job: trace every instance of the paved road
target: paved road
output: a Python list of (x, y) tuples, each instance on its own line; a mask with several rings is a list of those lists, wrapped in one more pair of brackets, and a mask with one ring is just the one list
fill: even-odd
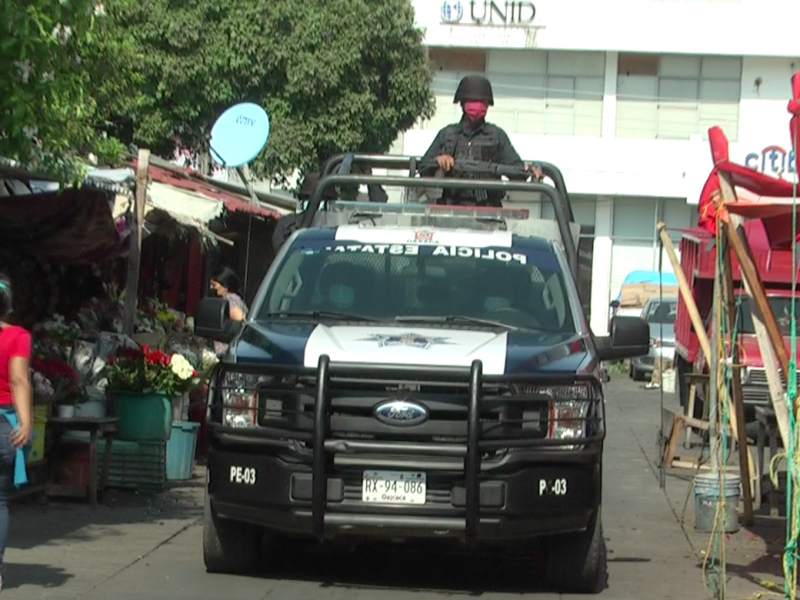
[[(264, 558), (265, 566), (259, 577), (211, 576), (204, 572), (201, 553), (201, 486), (197, 482), (151, 500), (121, 495), (115, 505), (94, 510), (74, 505), (52, 505), (44, 510), (21, 508), (14, 516), (12, 539), (6, 557), (4, 598), (31, 600), (37, 598), (104, 600), (148, 599), (305, 600), (312, 598), (320, 600), (427, 600), (449, 596), (478, 596), (494, 599), (523, 595), (544, 600), (561, 596), (540, 588), (540, 564), (511, 559), (479, 557), (421, 551), (405, 552), (400, 548), (374, 548), (354, 554), (332, 553), (307, 554), (289, 549)], [(604, 480), (604, 522), (609, 552), (609, 587), (599, 596), (608, 600), (653, 600), (705, 597), (696, 559), (665, 495), (661, 492), (651, 464), (660, 412), (657, 393), (645, 391), (619, 376), (608, 387), (609, 432)]]

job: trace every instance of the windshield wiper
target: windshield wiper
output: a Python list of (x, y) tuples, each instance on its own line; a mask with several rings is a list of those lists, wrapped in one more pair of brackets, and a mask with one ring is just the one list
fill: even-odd
[(493, 327), (497, 327), (512, 330), (519, 330), (519, 327), (498, 321), (460, 315), (436, 316), (426, 316), (428, 315), (412, 316), (397, 316), (394, 321), (401, 322), (429, 322), (434, 323), (438, 322), (443, 323), (469, 323)]
[(322, 310), (316, 311), (286, 311), (270, 312), (265, 315), (266, 318), (279, 318), (306, 317), (318, 319), (328, 318), (357, 321), (372, 322), (380, 321), (379, 319), (343, 312)]

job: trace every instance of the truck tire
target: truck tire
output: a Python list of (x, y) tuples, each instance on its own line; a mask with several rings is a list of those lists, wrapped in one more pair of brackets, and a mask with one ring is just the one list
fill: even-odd
[(206, 492), (204, 506), (203, 549), (204, 560), (207, 572), (212, 573), (238, 574), (249, 573), (253, 571), (257, 565), (262, 535), (261, 529), (247, 524), (222, 519), (217, 516), (211, 505), (209, 496)]
[(631, 362), (630, 371), (630, 378), (634, 381), (640, 381), (643, 379), (642, 375), (638, 369), (634, 366), (633, 362)]
[(548, 552), (546, 566), (547, 580), (556, 591), (564, 593), (587, 594), (597, 594), (603, 591), (607, 585), (607, 550), (603, 536), (599, 506), (585, 531), (579, 533), (560, 536), (552, 539)]

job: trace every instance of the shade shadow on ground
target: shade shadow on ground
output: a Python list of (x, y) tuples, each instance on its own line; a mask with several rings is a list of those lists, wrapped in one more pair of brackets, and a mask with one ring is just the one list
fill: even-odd
[(544, 579), (544, 554), (530, 550), (525, 556), (512, 556), (507, 553), (480, 551), (460, 551), (444, 546), (437, 548), (430, 545), (400, 546), (369, 544), (352, 551), (333, 548), (317, 548), (295, 544), (283, 545), (279, 555), (270, 557), (269, 567), (258, 575), (262, 577), (318, 583), (322, 588), (365, 589), (400, 589), (408, 591), (445, 593), (458, 595), (477, 596), (487, 593), (538, 593), (550, 591)]
[(80, 500), (49, 500), (45, 506), (39, 506), (34, 498), (11, 504), (11, 531), (7, 547), (17, 549), (27, 549), (47, 544), (68, 544), (80, 541), (91, 541), (121, 534), (120, 526), (135, 524), (163, 524), (168, 521), (196, 520), (202, 517), (202, 487), (204, 483), (204, 472), (189, 481), (172, 484), (163, 492), (155, 494), (138, 493), (125, 490), (108, 490), (95, 508)]
[(7, 562), (3, 565), (3, 589), (8, 590), (17, 588), (21, 586), (34, 586), (44, 588), (57, 588), (65, 584), (65, 583), (74, 576), (62, 569), (48, 565)]

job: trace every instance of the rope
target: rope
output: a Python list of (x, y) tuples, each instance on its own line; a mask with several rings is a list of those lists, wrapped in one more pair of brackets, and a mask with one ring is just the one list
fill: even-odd
[[(658, 243), (659, 251), (658, 267), (659, 273), (659, 293), (660, 307), (663, 306), (664, 297), (663, 296), (663, 257), (664, 251), (661, 236), (658, 236), (659, 244)], [(661, 376), (661, 383), (659, 387), (660, 405), (660, 410), (659, 415), (664, 415), (664, 392), (663, 388), (664, 376), (664, 360), (659, 356), (658, 358)], [(661, 490), (665, 490), (666, 482), (666, 465), (663, 464), (663, 460), (659, 460), (659, 482)], [(660, 324), (659, 330), (660, 334), (660, 338), (659, 342), (662, 349), (664, 344), (663, 335), (663, 324)], [(675, 381), (680, 391), (681, 381)], [(677, 366), (673, 364), (673, 370)], [(662, 426), (662, 437), (663, 435), (663, 424)], [(677, 376), (677, 368), (676, 370), (676, 378)]]
[[(712, 351), (716, 358), (716, 370), (717, 407), (716, 416), (717, 434), (719, 441), (717, 445), (718, 495), (712, 529), (702, 566), (702, 573), (704, 585), (718, 600), (726, 599), (726, 563), (725, 528), (728, 518), (728, 507), (725, 493), (726, 467), (728, 460), (728, 448), (727, 429), (729, 421), (728, 407), (730, 383), (734, 366), (734, 344), (728, 345), (731, 355), (727, 358), (725, 340), (730, 332), (733, 341), (738, 331), (741, 299), (738, 295), (733, 332), (728, 331), (727, 307), (718, 301), (714, 302), (713, 324), (721, 334), (717, 336), (715, 347)], [(724, 272), (723, 247), (721, 236), (723, 230), (717, 216), (716, 240), (717, 277), (721, 277)], [(720, 293), (720, 286), (715, 284), (715, 295)]]
[[(797, 289), (797, 195), (798, 181), (796, 172), (793, 179), (792, 226), (792, 284), (791, 321), (789, 372), (786, 376), (789, 423), (789, 437), (785, 455), (787, 462), (786, 505), (787, 523), (786, 541), (783, 557), (784, 583), (784, 597), (788, 600), (797, 600), (798, 567), (798, 539), (800, 539), (800, 457), (797, 452), (798, 444), (798, 432), (795, 409), (795, 404), (797, 393), (797, 369), (796, 365), (797, 347), (797, 330), (796, 311)], [(773, 485), (777, 485), (777, 475), (776, 468), (778, 456), (772, 458), (770, 466), (770, 475)], [(800, 148), (797, 138), (794, 142), (795, 149)]]

